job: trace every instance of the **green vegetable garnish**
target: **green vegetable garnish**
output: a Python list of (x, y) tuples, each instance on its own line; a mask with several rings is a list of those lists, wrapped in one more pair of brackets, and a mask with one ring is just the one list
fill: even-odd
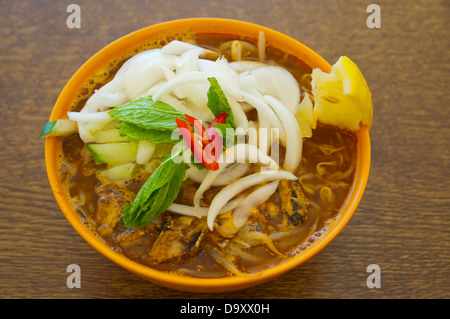
[[(227, 147), (231, 146), (235, 144), (235, 129), (236, 127), (233, 113), (226, 96), (222, 90), (216, 78), (212, 77), (208, 79), (211, 84), (207, 94), (208, 100), (207, 105), (214, 115), (217, 116), (222, 113), (228, 114), (224, 124), (217, 123), (213, 126), (223, 139), (224, 137), (224, 146)], [(227, 129), (233, 129), (228, 131), (227, 135)]]
[(39, 137), (42, 138), (42, 137), (55, 136), (64, 136), (76, 133), (77, 131), (77, 127), (76, 123), (67, 119), (56, 119), (58, 120), (54, 120), (47, 123), (46, 124)]
[(111, 117), (122, 122), (119, 126), (120, 134), (132, 137), (139, 140), (146, 140), (155, 143), (177, 143), (179, 140), (172, 140), (171, 135), (173, 130), (178, 129), (175, 121), (175, 117), (184, 118), (184, 114), (178, 111), (171, 106), (161, 101), (153, 101), (152, 96), (137, 99), (126, 104), (114, 107), (109, 113)]
[(217, 116), (222, 113), (227, 113), (228, 115), (226, 119), (225, 124), (226, 124), (233, 128), (236, 128), (233, 113), (226, 96), (223, 92), (216, 78), (212, 77), (207, 79), (211, 84), (207, 94), (208, 100), (207, 105), (214, 115)]
[(160, 130), (149, 128), (144, 128), (132, 123), (128, 122), (123, 122), (118, 125), (119, 131), (121, 135), (126, 136), (139, 140), (145, 140), (154, 143), (168, 143), (175, 144), (179, 142), (180, 138), (179, 136), (178, 139), (172, 137), (172, 130)]
[(125, 205), (122, 213), (124, 225), (130, 228), (139, 227), (143, 227), (153, 220), (167, 209), (177, 197), (181, 184), (185, 176), (185, 165), (183, 161), (179, 159), (174, 161), (180, 154), (182, 149), (166, 158), (145, 183), (139, 191), (134, 201)]

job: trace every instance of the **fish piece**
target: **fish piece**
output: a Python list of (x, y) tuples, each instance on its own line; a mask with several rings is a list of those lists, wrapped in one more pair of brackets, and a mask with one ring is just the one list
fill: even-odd
[(228, 211), (218, 216), (218, 217), (215, 222), (214, 228), (222, 237), (229, 238), (233, 238), (239, 230), (235, 225), (233, 221), (233, 211)]
[(100, 236), (111, 236), (120, 221), (122, 211), (125, 204), (135, 199), (135, 194), (130, 190), (126, 188), (121, 188), (114, 184), (107, 184), (96, 188), (96, 192), (99, 197), (97, 203), (98, 207), (94, 218), (98, 226), (97, 231)]
[(295, 226), (301, 225), (305, 220), (305, 215), (307, 207), (309, 202), (302, 190), (300, 185), (297, 181), (281, 180), (279, 186), (279, 193), (281, 200), (281, 209), (284, 214), (287, 218), (287, 222)]
[(191, 216), (182, 216), (180, 217), (171, 219), (171, 220), (164, 224), (161, 232), (155, 242), (149, 254), (148, 259), (149, 262), (157, 264), (171, 262), (169, 263), (177, 264), (184, 263), (196, 255), (199, 251), (207, 230), (206, 220)]

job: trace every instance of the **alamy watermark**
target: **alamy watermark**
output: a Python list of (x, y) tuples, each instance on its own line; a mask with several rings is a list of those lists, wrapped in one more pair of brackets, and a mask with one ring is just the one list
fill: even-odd
[[(366, 9), (366, 13), (370, 13), (366, 20), (366, 24), (368, 28), (372, 29), (377, 28), (381, 28), (381, 7), (377, 4), (369, 4)], [(81, 7), (77, 4), (69, 4), (66, 9), (66, 13), (70, 13), (66, 20), (67, 27), (71, 29), (76, 28), (81, 28)]]
[[(214, 162), (219, 164), (228, 163), (259, 163), (263, 165), (273, 166), (274, 163), (279, 163), (280, 153), (279, 155), (280, 147), (279, 143), (280, 131), (278, 128), (258, 128), (250, 127), (246, 130), (239, 128), (228, 128), (224, 131), (209, 129), (202, 132), (203, 127), (200, 120), (195, 120), (193, 125), (194, 129), (185, 128), (181, 127), (172, 131), (171, 139), (176, 141), (182, 137), (184, 138), (172, 148), (171, 154), (174, 154), (183, 149), (183, 155), (175, 156), (171, 159), (176, 163), (187, 162), (210, 164)], [(263, 169), (263, 171), (269, 173), (274, 172), (273, 167), (269, 169)], [(184, 156), (185, 151), (189, 156)], [(192, 154), (192, 158), (188, 157)]]
[(71, 14), (67, 17), (66, 22), (66, 24), (68, 28), (72, 29), (73, 28), (81, 28), (81, 9), (79, 5), (75, 4), (71, 4), (67, 6), (66, 12)]
[(67, 272), (72, 273), (67, 277), (66, 281), (66, 284), (68, 288), (81, 288), (81, 269), (79, 265), (75, 264), (71, 264), (67, 266), (66, 271)]
[[(366, 278), (366, 284), (369, 289), (377, 288), (381, 288), (381, 269), (379, 265), (375, 264), (371, 264), (366, 267), (366, 272), (371, 274)], [(79, 265), (75, 264), (71, 264), (66, 267), (66, 272), (70, 273), (66, 280), (66, 284), (68, 288), (81, 288), (81, 269)]]
[(375, 264), (370, 264), (369, 266), (368, 264), (366, 271), (367, 273), (371, 273), (367, 278), (366, 283), (367, 287), (371, 289), (374, 288), (381, 288), (381, 269), (379, 265)]
[(375, 4), (369, 4), (371, 5), (367, 6), (366, 12), (371, 14), (367, 17), (366, 23), (367, 27), (371, 29), (376, 28), (381, 28), (381, 9), (379, 5)]

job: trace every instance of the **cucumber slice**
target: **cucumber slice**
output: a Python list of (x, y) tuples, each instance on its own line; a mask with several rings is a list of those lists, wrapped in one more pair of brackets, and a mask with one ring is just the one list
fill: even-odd
[(121, 143), (94, 144), (88, 144), (86, 147), (91, 153), (95, 160), (96, 164), (101, 164), (106, 163), (112, 166), (116, 166), (128, 163), (135, 162), (137, 154), (139, 142), (123, 142)]
[(76, 133), (78, 129), (77, 128), (77, 123), (67, 119), (58, 119), (49, 122), (46, 124), (39, 137), (58, 136), (65, 136)]
[(98, 172), (98, 177), (106, 179), (110, 181), (122, 181), (129, 180), (136, 176), (140, 174), (152, 174), (159, 166), (164, 160), (164, 158), (151, 158), (145, 165), (140, 165), (134, 162), (111, 167), (106, 169), (100, 170)]
[(93, 134), (95, 142), (95, 143), (99, 144), (110, 143), (127, 142), (135, 140), (134, 139), (130, 137), (126, 136), (121, 136), (119, 132), (119, 129), (115, 128), (111, 128), (113, 129), (110, 129), (98, 131)]
[(112, 167), (107, 169), (101, 170), (98, 173), (99, 177), (107, 179), (111, 181), (115, 181), (126, 180), (130, 179), (136, 175), (136, 163), (127, 163), (121, 165)]
[(171, 154), (172, 150), (174, 147), (174, 145), (169, 143), (157, 143), (154, 151), (151, 157), (157, 158), (161, 157), (165, 157)]

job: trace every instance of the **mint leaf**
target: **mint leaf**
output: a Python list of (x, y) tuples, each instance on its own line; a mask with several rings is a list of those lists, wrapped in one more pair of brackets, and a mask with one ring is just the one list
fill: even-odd
[(172, 139), (172, 130), (160, 130), (149, 128), (144, 128), (135, 124), (127, 122), (123, 122), (118, 125), (119, 131), (121, 136), (128, 136), (138, 140), (145, 140), (154, 143), (168, 143), (175, 144), (179, 142), (181, 138), (176, 139)]
[(112, 118), (120, 121), (134, 124), (144, 128), (150, 128), (148, 129), (174, 131), (177, 127), (175, 117), (185, 119), (185, 115), (171, 106), (161, 101), (153, 101), (152, 96), (137, 99), (126, 104), (114, 107), (109, 113)]
[(236, 128), (233, 113), (226, 96), (223, 92), (216, 78), (212, 77), (207, 79), (210, 83), (210, 87), (207, 93), (208, 100), (207, 105), (214, 115), (217, 116), (222, 113), (227, 113), (228, 115), (224, 124), (228, 124), (231, 128)]
[(123, 220), (125, 226), (130, 228), (139, 227), (143, 227), (153, 220), (167, 209), (177, 197), (181, 185), (185, 176), (185, 165), (182, 160), (179, 163), (174, 161), (174, 158), (180, 154), (181, 150), (167, 157), (144, 184), (139, 191), (134, 201), (126, 204), (122, 212)]

